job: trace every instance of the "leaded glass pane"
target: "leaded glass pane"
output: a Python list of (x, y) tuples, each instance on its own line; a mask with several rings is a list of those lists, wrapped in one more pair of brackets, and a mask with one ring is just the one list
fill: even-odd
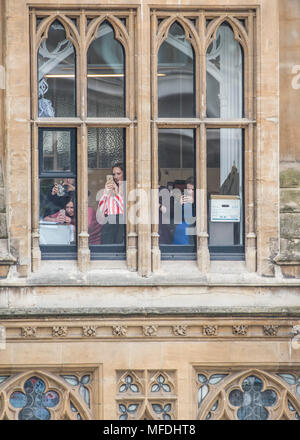
[(43, 146), (42, 144), (43, 151), (43, 161), (42, 168), (44, 172), (51, 171), (71, 171), (71, 150), (70, 131), (52, 131), (43, 130)]
[(243, 118), (243, 51), (239, 42), (235, 40), (233, 30), (227, 23), (224, 23), (218, 28), (216, 40), (212, 42), (207, 51), (207, 117), (228, 119), (235, 118)]
[[(125, 170), (124, 164), (125, 158), (124, 154), (125, 146), (125, 130), (122, 128), (89, 128), (88, 133), (88, 180), (89, 202), (88, 210), (89, 242), (90, 246), (107, 245), (119, 245), (124, 246), (125, 242), (125, 218), (124, 216), (126, 199), (125, 194), (126, 189)], [(113, 252), (112, 248), (109, 248), (108, 252)]]
[(176, 22), (170, 27), (167, 39), (162, 44), (158, 53), (158, 117), (192, 117), (195, 115), (194, 70), (194, 51), (192, 46), (186, 38), (184, 30), (180, 24)]
[(103, 22), (99, 28), (96, 39), (91, 44), (87, 53), (87, 73), (88, 71), (87, 86), (88, 117), (121, 117), (125, 115), (125, 59), (123, 47), (115, 38), (113, 27), (107, 22)]
[(13, 392), (10, 397), (10, 402), (13, 407), (18, 408), (22, 408), (25, 406), (27, 399), (24, 393), (20, 392)]
[(243, 131), (240, 129), (232, 129), (223, 128), (219, 129), (207, 129), (207, 175), (208, 221), (209, 243), (214, 252), (224, 252), (224, 246), (230, 247), (231, 251), (242, 252), (244, 240), (243, 231), (244, 224), (243, 215), (244, 211), (243, 204)]
[(84, 375), (81, 379), (81, 383), (84, 384), (88, 384), (90, 381), (90, 375)]
[(50, 411), (46, 408), (53, 408), (58, 405), (60, 398), (57, 392), (53, 390), (50, 390), (45, 393), (46, 386), (44, 381), (36, 376), (33, 376), (26, 381), (24, 385), (24, 393), (17, 391), (12, 393), (10, 397), (10, 402), (13, 407), (18, 408), (22, 408), (18, 415), (18, 420), (49, 420), (51, 417)]
[(296, 380), (294, 375), (290, 374), (278, 374), (281, 378), (285, 380), (287, 383), (292, 385), (296, 383)]
[(194, 129), (176, 129), (159, 129), (158, 142), (159, 191), (159, 226), (160, 244), (162, 252), (181, 252), (194, 253), (196, 244), (196, 231), (195, 227), (196, 201), (194, 196), (195, 182), (195, 154), (194, 133)]
[(49, 29), (48, 38), (41, 43), (38, 53), (38, 88), (39, 104), (38, 113), (39, 117), (71, 117), (76, 115), (76, 100), (75, 87), (76, 83), (75, 79), (76, 73), (76, 57), (73, 44), (66, 38), (66, 33), (62, 24), (57, 20), (52, 23)]
[(39, 223), (40, 245), (70, 245), (76, 243), (76, 180), (72, 178), (40, 178), (40, 219)]
[(238, 419), (243, 420), (267, 420), (269, 416), (269, 413), (266, 407), (273, 406), (277, 400), (277, 395), (275, 391), (269, 389), (262, 391), (263, 387), (263, 383), (261, 379), (255, 376), (248, 376), (242, 383), (242, 392), (240, 389), (236, 389), (230, 392), (229, 397), (229, 402), (234, 406), (239, 407), (237, 414)]
[(199, 407), (201, 403), (204, 399), (208, 393), (209, 391), (209, 387), (207, 385), (204, 385), (199, 389), (198, 394), (198, 405)]
[(226, 375), (218, 374), (214, 374), (216, 375), (212, 375), (209, 379), (209, 383), (212, 384), (216, 384), (220, 382), (225, 376), (226, 378)]

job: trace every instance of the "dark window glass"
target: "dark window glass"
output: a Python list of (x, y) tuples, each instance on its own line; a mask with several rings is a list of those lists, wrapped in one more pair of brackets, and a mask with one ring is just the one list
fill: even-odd
[(194, 129), (160, 129), (159, 132), (158, 158), (159, 162), (159, 223), (160, 245), (162, 253), (168, 258), (172, 258), (176, 253), (185, 254), (190, 254), (195, 252), (196, 246), (196, 228), (195, 222), (196, 218), (195, 187), (195, 174), (194, 170), (195, 162)]
[(125, 60), (123, 46), (115, 39), (114, 30), (106, 21), (98, 29), (97, 37), (91, 44), (88, 50), (87, 57), (87, 66), (88, 78), (87, 83), (88, 117), (121, 117), (125, 115)]
[(216, 39), (209, 47), (207, 51), (207, 117), (228, 119), (235, 118), (243, 118), (243, 53), (241, 45), (235, 40), (233, 30), (227, 23), (223, 23), (218, 29)]
[(126, 194), (125, 161), (124, 149), (125, 143), (125, 129), (121, 128), (113, 128), (89, 128), (88, 133), (88, 192), (88, 222), (89, 244), (93, 253), (95, 258), (102, 258), (107, 254), (114, 255), (117, 257), (122, 257), (125, 250), (125, 244)]
[(209, 244), (213, 252), (242, 252), (244, 240), (243, 233), (244, 222), (243, 217), (243, 133), (241, 129), (220, 129), (207, 129), (207, 178), (208, 200), (208, 218)]
[(261, 379), (255, 376), (248, 376), (242, 383), (242, 391), (239, 389), (232, 390), (229, 395), (229, 401), (231, 405), (238, 407), (237, 416), (239, 420), (267, 420), (269, 417), (268, 407), (274, 406), (277, 401), (277, 395), (275, 391), (270, 389), (263, 391), (264, 385)]
[(40, 203), (39, 210), (39, 224), (40, 242), (43, 258), (62, 257), (64, 255), (76, 252), (76, 233), (77, 217), (76, 194), (76, 133), (75, 129), (47, 129), (39, 129), (39, 165), (40, 169), (39, 173), (40, 177), (39, 182)]
[(158, 55), (158, 117), (193, 117), (195, 114), (194, 85), (194, 51), (192, 46), (186, 39), (184, 30), (176, 21), (170, 28), (167, 39), (163, 42), (159, 50)]
[(75, 87), (76, 83), (75, 79), (76, 63), (75, 51), (73, 45), (66, 37), (66, 33), (62, 24), (57, 20), (49, 27), (48, 38), (41, 43), (38, 53), (38, 86), (39, 104), (38, 113), (39, 117), (71, 117), (76, 115), (76, 100)]

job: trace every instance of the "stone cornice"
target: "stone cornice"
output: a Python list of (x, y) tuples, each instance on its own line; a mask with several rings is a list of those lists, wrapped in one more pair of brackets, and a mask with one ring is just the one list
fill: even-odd
[(5, 327), (6, 341), (23, 340), (34, 342), (39, 341), (76, 340), (82, 339), (87, 340), (150, 340), (154, 341), (177, 340), (239, 340), (251, 339), (260, 340), (292, 340), (295, 336), (295, 329), (299, 328), (300, 320), (260, 318), (255, 319), (209, 318), (195, 319), (166, 318), (162, 319), (156, 318), (139, 319), (137, 318), (127, 319), (123, 317), (115, 320), (104, 318), (95, 318), (87, 320), (81, 319), (63, 319), (41, 320), (23, 320), (15, 318), (15, 320), (1, 320), (0, 325)]
[(185, 317), (189, 318), (194, 317), (226, 318), (231, 317), (240, 317), (252, 319), (258, 318), (275, 319), (300, 319), (300, 306), (280, 308), (281, 307), (269, 307), (264, 306), (260, 307), (173, 307), (155, 307), (151, 308), (147, 307), (123, 307), (117, 308), (102, 307), (58, 308), (0, 308), (0, 320), (27, 319), (45, 319), (46, 317), (55, 318), (58, 316), (63, 316), (67, 319), (74, 317), (86, 319), (109, 317), (125, 318), (130, 319), (136, 317)]

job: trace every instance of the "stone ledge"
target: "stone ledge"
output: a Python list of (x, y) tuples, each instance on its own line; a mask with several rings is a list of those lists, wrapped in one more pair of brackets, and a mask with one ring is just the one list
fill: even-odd
[(153, 318), (157, 316), (170, 318), (173, 317), (196, 317), (225, 318), (240, 317), (252, 319), (256, 317), (259, 318), (277, 319), (290, 318), (300, 320), (300, 304), (299, 306), (287, 307), (283, 308), (279, 307), (200, 307), (165, 308), (163, 307), (143, 308), (134, 307), (114, 308), (38, 308), (29, 308), (25, 310), (22, 308), (0, 308), (1, 325), (4, 324), (3, 319), (11, 320), (14, 319), (28, 319), (32, 324), (32, 319), (43, 319), (47, 317), (58, 319), (63, 319), (62, 316), (66, 319), (81, 318), (105, 318), (109, 317), (124, 318), (142, 318), (146, 317)]

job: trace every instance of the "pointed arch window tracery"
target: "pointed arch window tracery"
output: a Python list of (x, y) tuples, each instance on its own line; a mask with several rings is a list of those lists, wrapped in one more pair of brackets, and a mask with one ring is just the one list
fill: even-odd
[(223, 369), (222, 371), (206, 370), (197, 370), (196, 377), (198, 400), (197, 419), (204, 420), (298, 420), (300, 411), (300, 400), (294, 383), (287, 382), (286, 377), (294, 376), (285, 372), (284, 370), (280, 373), (270, 367), (267, 370), (254, 368), (241, 371), (229, 370)]

